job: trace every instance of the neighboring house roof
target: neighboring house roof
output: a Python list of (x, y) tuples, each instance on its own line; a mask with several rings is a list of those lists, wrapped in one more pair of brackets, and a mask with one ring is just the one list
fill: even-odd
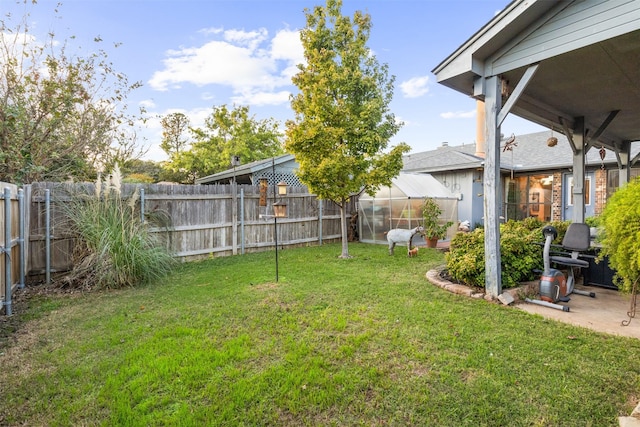
[[(232, 169), (196, 179), (195, 184), (228, 183), (235, 178), (238, 183), (255, 184), (254, 180), (261, 172), (265, 172), (271, 173), (271, 169), (276, 168), (277, 172), (287, 176), (285, 180), (290, 185), (300, 185), (296, 177), (294, 182), (290, 182), (293, 169), (297, 167), (294, 156), (290, 154), (286, 154), (272, 158), (255, 161), (250, 163), (238, 166)], [(292, 165), (283, 172), (283, 166), (292, 161)]]
[[(506, 170), (525, 171), (550, 170), (554, 169), (569, 168), (573, 166), (572, 150), (568, 140), (564, 135), (554, 132), (553, 136), (558, 139), (558, 143), (553, 147), (547, 146), (547, 139), (552, 136), (551, 130), (535, 133), (515, 136), (515, 142), (512, 150), (501, 152), (501, 168)], [(429, 151), (405, 155), (403, 159), (404, 164), (403, 172), (439, 172), (457, 170), (477, 169), (483, 167), (484, 159), (475, 155), (476, 147), (473, 143), (459, 146), (445, 146)], [(600, 166), (603, 162), (597, 149), (593, 148), (588, 151), (585, 161), (586, 166)], [(614, 151), (606, 149), (604, 164), (610, 167), (618, 163)], [(640, 146), (632, 145), (631, 158), (636, 157), (640, 151)], [(504, 150), (504, 138), (501, 150)]]
[(484, 161), (483, 157), (475, 156), (475, 145), (464, 145), (460, 146), (442, 146), (435, 150), (405, 155), (403, 158), (403, 172), (414, 172), (423, 171), (427, 166), (429, 171), (434, 172), (445, 171), (453, 169), (459, 170), (482, 167)]

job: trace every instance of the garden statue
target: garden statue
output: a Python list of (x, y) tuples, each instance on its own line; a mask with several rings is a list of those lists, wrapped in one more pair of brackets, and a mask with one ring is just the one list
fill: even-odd
[(387, 232), (387, 240), (389, 244), (389, 254), (392, 255), (394, 254), (394, 248), (397, 243), (406, 244), (409, 251), (410, 247), (410, 242), (413, 236), (417, 234), (424, 234), (424, 229), (421, 225), (412, 229), (393, 229)]

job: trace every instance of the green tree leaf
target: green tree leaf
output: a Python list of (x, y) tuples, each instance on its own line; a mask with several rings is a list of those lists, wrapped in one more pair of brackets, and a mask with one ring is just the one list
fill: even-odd
[(231, 168), (231, 156), (239, 156), (243, 164), (276, 156), (283, 153), (279, 124), (272, 119), (257, 120), (254, 116), (250, 116), (248, 106), (237, 106), (230, 110), (225, 104), (214, 108), (210, 116), (206, 118), (204, 128), (191, 128), (193, 139), (190, 149), (172, 152), (170, 161), (164, 166), (174, 172), (182, 175), (182, 182), (193, 183), (195, 179), (217, 173)]
[(402, 125), (388, 109), (393, 95), (394, 77), (388, 75), (388, 65), (380, 64), (367, 46), (371, 28), (371, 17), (357, 10), (352, 19), (341, 15), (342, 0), (328, 0), (325, 7), (316, 6), (313, 10), (305, 9), (307, 27), (300, 32), (306, 63), (298, 65), (299, 71), (292, 79), (300, 92), (291, 98), (291, 105), (296, 118), (287, 122), (285, 149), (294, 155), (299, 164), (298, 177), (320, 198), (331, 200), (340, 206), (342, 221), (342, 257), (349, 258), (346, 208), (350, 197), (363, 191), (373, 194), (380, 186), (389, 185), (402, 168), (402, 154), (410, 150), (407, 144), (401, 143), (387, 152), (389, 141), (398, 131)]

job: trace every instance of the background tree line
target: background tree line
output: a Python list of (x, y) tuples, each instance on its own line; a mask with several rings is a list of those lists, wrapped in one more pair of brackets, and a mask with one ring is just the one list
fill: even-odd
[[(110, 171), (118, 163), (127, 182), (149, 182), (168, 181), (193, 184), (194, 179), (228, 169), (232, 155), (238, 155), (244, 163), (281, 154), (283, 145), (277, 122), (271, 119), (259, 120), (250, 115), (248, 106), (216, 106), (202, 128), (191, 127), (187, 116), (181, 113), (173, 113), (161, 118), (163, 133), (161, 146), (170, 158), (165, 163), (142, 160), (146, 152), (145, 141), (138, 141), (139, 128), (149, 118), (143, 108), (131, 112), (127, 99), (132, 92), (142, 86), (142, 82), (130, 82), (126, 75), (116, 70), (110, 60), (101, 38), (94, 38), (91, 53), (85, 56), (77, 52), (70, 53), (67, 40), (60, 44), (52, 31), (44, 41), (33, 36), (28, 22), (29, 12), (17, 18), (8, 13), (0, 19), (0, 181), (22, 184), (38, 181), (94, 181), (100, 171)], [(25, 5), (36, 2), (24, 0)], [(57, 15), (59, 4), (54, 11)]]
[(136, 140), (136, 125), (146, 119), (144, 109), (133, 113), (128, 110), (127, 95), (141, 86), (140, 82), (130, 83), (125, 75), (116, 71), (96, 37), (97, 49), (87, 57), (67, 55), (65, 43), (57, 45), (53, 32), (44, 44), (30, 35), (26, 16), (14, 27), (9, 14), (0, 23), (0, 180), (21, 184), (39, 180), (92, 180), (103, 170), (111, 170), (118, 165), (127, 181), (142, 182), (168, 181), (191, 184), (198, 178), (230, 169), (232, 156), (239, 156), (242, 164), (282, 154), (285, 149), (297, 158), (299, 178), (317, 197), (334, 201), (341, 209), (343, 243), (341, 257), (348, 258), (346, 205), (351, 196), (365, 191), (373, 194), (380, 186), (388, 185), (402, 168), (402, 155), (410, 149), (404, 142), (389, 148), (389, 142), (402, 126), (390, 110), (395, 78), (389, 74), (387, 64), (380, 64), (367, 45), (372, 25), (371, 16), (357, 10), (352, 17), (342, 16), (342, 0), (326, 0), (326, 5), (305, 9), (306, 27), (301, 32), (305, 61), (291, 81), (299, 90), (290, 97), (294, 118), (286, 122), (286, 141), (274, 119), (259, 120), (250, 114), (248, 106), (215, 106), (202, 127), (194, 128), (185, 114), (176, 111), (161, 118), (163, 131), (161, 145), (169, 159), (159, 164), (141, 160), (144, 154)]

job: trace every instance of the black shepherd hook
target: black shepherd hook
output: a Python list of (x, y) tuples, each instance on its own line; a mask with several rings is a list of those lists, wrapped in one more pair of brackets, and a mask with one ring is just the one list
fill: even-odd
[(630, 305), (630, 308), (627, 314), (629, 318), (628, 320), (623, 320), (621, 323), (622, 326), (628, 326), (633, 318), (634, 318), (636, 314), (637, 300), (637, 283), (640, 278), (640, 277), (635, 280), (635, 281), (632, 288), (632, 293)]

